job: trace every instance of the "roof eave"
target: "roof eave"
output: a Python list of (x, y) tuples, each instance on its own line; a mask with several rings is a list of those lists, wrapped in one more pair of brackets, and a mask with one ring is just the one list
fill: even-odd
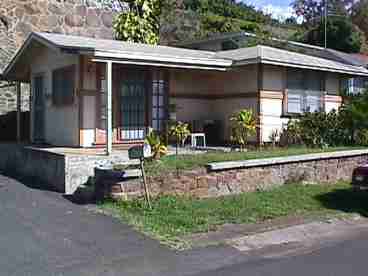
[[(272, 60), (267, 59), (258, 57), (258, 58), (245, 59), (240, 61), (235, 62), (233, 65), (234, 67), (252, 64), (262, 63), (263, 64), (275, 65), (279, 66), (290, 67), (305, 69), (316, 70), (321, 71), (338, 73), (356, 76), (364, 76), (368, 77), (368, 71), (364, 68), (361, 68), (362, 72), (349, 70), (349, 69), (343, 70), (345, 69), (330, 68), (326, 67), (310, 66), (299, 64), (284, 62)], [(367, 72), (363, 72), (364, 69)]]
[(210, 68), (228, 68), (233, 65), (233, 61), (228, 59), (212, 59), (202, 58), (180, 57), (179, 56), (175, 57), (161, 56), (143, 54), (139, 53), (129, 53), (101, 51), (80, 51), (80, 54), (87, 55), (91, 55), (98, 59), (113, 60), (117, 61), (118, 60), (127, 61), (131, 60), (133, 62), (140, 63), (144, 62), (149, 63), (168, 64), (173, 65), (177, 64), (179, 66), (187, 65), (188, 66), (204, 66)]
[(11, 70), (15, 65), (21, 56), (31, 43), (34, 39), (35, 40), (46, 46), (51, 48), (55, 50), (59, 50), (58, 46), (54, 44), (40, 36), (33, 32), (27, 37), (27, 38), (20, 48), (17, 51), (3, 71), (2, 75), (4, 79), (14, 80), (13, 78), (9, 76), (9, 74)]

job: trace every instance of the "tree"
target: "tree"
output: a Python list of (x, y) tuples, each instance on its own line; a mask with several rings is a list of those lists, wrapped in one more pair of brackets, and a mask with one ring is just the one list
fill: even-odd
[(321, 19), (324, 15), (325, 6), (327, 1), (327, 7), (328, 15), (334, 16), (338, 15), (339, 16), (346, 16), (350, 14), (352, 6), (353, 6), (354, 0), (299, 0), (295, 0), (292, 4), (293, 9), (297, 15), (303, 17), (304, 23), (309, 26), (314, 27), (318, 25), (321, 21)]
[(159, 41), (159, 34), (160, 18), (162, 6), (162, 1), (158, 0), (125, 0), (120, 6), (125, 8), (115, 17), (113, 26), (115, 33), (117, 39), (126, 41), (153, 44), (157, 44)]
[[(335, 17), (329, 17), (327, 23), (327, 46), (334, 49), (346, 52), (352, 53), (359, 52), (365, 40), (364, 34), (347, 18)], [(325, 34), (325, 30), (324, 23), (325, 22), (321, 21), (318, 26), (314, 29), (309, 30), (305, 35), (304, 42), (314, 45), (324, 46)]]
[(359, 27), (359, 29), (363, 31), (366, 37), (368, 37), (368, 0), (361, 0), (354, 4), (352, 8), (352, 20), (355, 25)]

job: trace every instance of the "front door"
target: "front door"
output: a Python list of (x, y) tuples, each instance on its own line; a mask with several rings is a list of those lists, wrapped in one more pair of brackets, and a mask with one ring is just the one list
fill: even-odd
[(132, 70), (127, 73), (120, 83), (119, 95), (120, 111), (120, 140), (128, 142), (130, 141), (143, 140), (145, 137), (147, 130), (147, 84), (147, 76), (146, 72), (138, 70)]
[(38, 76), (34, 78), (34, 108), (33, 117), (34, 115), (33, 124), (33, 134), (34, 142), (39, 143), (45, 142), (44, 141), (44, 112), (45, 112), (43, 91), (44, 85), (44, 80), (43, 76)]

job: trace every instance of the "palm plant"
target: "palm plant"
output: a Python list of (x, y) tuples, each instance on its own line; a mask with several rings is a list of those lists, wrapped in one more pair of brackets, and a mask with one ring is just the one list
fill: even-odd
[(152, 129), (149, 129), (148, 133), (145, 139), (146, 143), (148, 143), (151, 147), (152, 152), (153, 154), (153, 158), (156, 159), (160, 159), (161, 156), (166, 155), (168, 150), (167, 149), (166, 145), (162, 141), (160, 136), (157, 132)]
[(248, 143), (249, 136), (250, 137), (256, 133), (256, 119), (254, 118), (253, 111), (250, 109), (243, 109), (233, 114), (231, 118), (230, 118), (232, 130), (231, 140), (240, 146), (241, 151), (243, 151)]

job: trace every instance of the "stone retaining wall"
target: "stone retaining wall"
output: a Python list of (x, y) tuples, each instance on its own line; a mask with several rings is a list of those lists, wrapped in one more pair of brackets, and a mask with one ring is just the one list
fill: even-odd
[[(340, 181), (347, 181), (351, 180), (352, 170), (368, 160), (368, 150), (364, 151), (354, 151), (329, 154), (328, 153), (319, 155), (318, 159), (312, 159), (305, 161), (298, 161), (298, 156), (293, 156), (294, 162), (281, 162), (283, 158), (276, 158), (277, 162), (272, 162), (273, 158), (268, 159), (267, 165), (260, 164), (248, 167), (213, 171), (202, 169), (181, 172), (178, 178), (175, 173), (167, 174), (163, 176), (148, 177), (149, 184), (153, 195), (186, 195), (200, 198), (215, 197), (259, 190), (264, 190), (290, 183), (301, 183), (307, 184), (322, 183), (331, 184)], [(142, 196), (144, 191), (140, 180), (121, 182), (126, 198), (130, 199)], [(299, 156), (300, 160), (305, 159), (308, 155)]]

